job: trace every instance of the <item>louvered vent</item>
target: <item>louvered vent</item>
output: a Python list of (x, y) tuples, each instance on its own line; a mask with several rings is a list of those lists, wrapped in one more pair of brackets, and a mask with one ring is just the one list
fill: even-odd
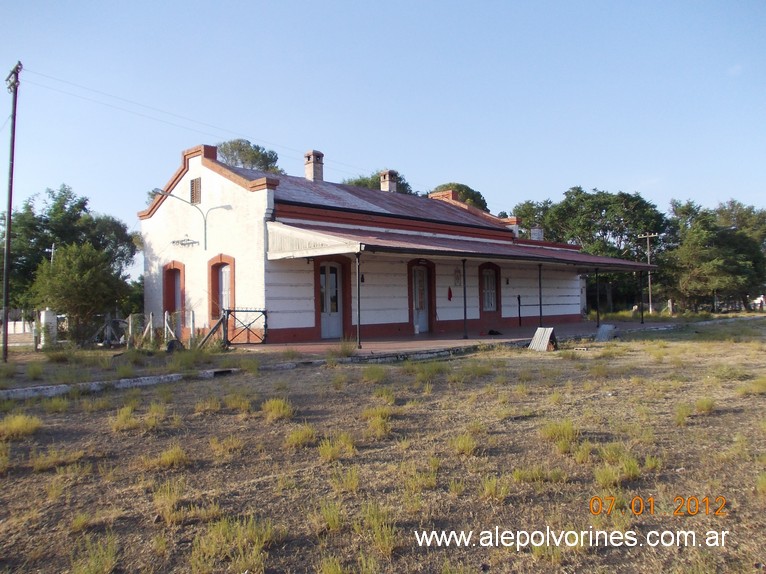
[(191, 180), (190, 185), (190, 202), (193, 204), (197, 204), (201, 203), (201, 178), (196, 178)]

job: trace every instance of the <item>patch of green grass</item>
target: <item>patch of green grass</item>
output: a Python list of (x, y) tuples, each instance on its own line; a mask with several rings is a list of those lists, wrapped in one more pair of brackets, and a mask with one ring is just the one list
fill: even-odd
[(216, 460), (230, 460), (236, 452), (241, 452), (244, 448), (244, 441), (241, 439), (232, 435), (230, 435), (221, 440), (216, 437), (211, 437), (209, 444), (213, 455)]
[(344, 568), (340, 559), (334, 556), (323, 556), (318, 565), (316, 570), (317, 574), (347, 574), (349, 571)]
[(494, 500), (502, 503), (510, 494), (510, 487), (507, 478), (493, 475), (483, 476), (480, 486), (480, 497), (484, 500)]
[(687, 404), (680, 404), (676, 406), (674, 413), (674, 421), (677, 426), (685, 426), (687, 422), (693, 411), (692, 406)]
[(0, 363), (0, 382), (4, 383), (16, 376), (16, 364), (10, 362), (6, 363)]
[(709, 372), (711, 376), (715, 379), (721, 382), (740, 381), (744, 381), (752, 377), (749, 372), (743, 368), (737, 365), (725, 364), (720, 364), (712, 367)]
[(476, 440), (472, 434), (468, 432), (456, 436), (449, 440), (449, 444), (450, 446), (456, 454), (464, 456), (472, 456), (476, 451), (478, 446)]
[(153, 497), (154, 505), (158, 513), (163, 520), (165, 524), (169, 526), (183, 520), (183, 513), (178, 507), (184, 495), (186, 486), (183, 478), (172, 478), (158, 485), (154, 490)]
[(212, 363), (213, 359), (211, 354), (207, 349), (194, 348), (173, 353), (169, 356), (166, 363), (166, 367), (169, 372), (182, 372), (196, 369), (208, 364)]
[(309, 516), (309, 520), (313, 524), (316, 534), (320, 534), (324, 532), (331, 532), (340, 530), (343, 526), (345, 522), (345, 513), (341, 504), (337, 501), (329, 499), (323, 499), (320, 503), (316, 511)]
[(353, 340), (343, 339), (336, 347), (330, 350), (328, 354), (328, 358), (334, 359), (339, 358), (346, 358), (350, 357), (354, 355), (357, 349), (357, 343)]
[(266, 401), (262, 404), (261, 409), (265, 416), (267, 422), (273, 422), (279, 420), (291, 419), (295, 413), (294, 408), (288, 400), (280, 398), (273, 398)]
[(372, 546), (385, 557), (390, 557), (393, 553), (396, 547), (397, 531), (394, 520), (390, 517), (390, 512), (375, 501), (363, 504), (360, 514), (360, 520), (355, 525), (355, 531), (365, 537)]
[(339, 459), (345, 456), (352, 456), (356, 451), (353, 438), (348, 432), (342, 432), (330, 437), (326, 437), (320, 441), (318, 448), (319, 455), (322, 460), (326, 462), (331, 462)]
[(11, 446), (9, 442), (0, 442), (0, 475), (5, 474), (10, 467), (11, 450)]
[(336, 493), (355, 493), (358, 489), (360, 480), (358, 467), (353, 466), (344, 470), (340, 468), (335, 469), (330, 479), (330, 483)]
[(619, 469), (610, 465), (602, 465), (594, 469), (594, 478), (597, 485), (603, 488), (608, 488), (616, 486), (620, 484), (621, 480)]
[(69, 409), (70, 403), (69, 399), (63, 395), (42, 400), (41, 405), (44, 411), (48, 413), (61, 413), (65, 412)]
[(110, 419), (110, 426), (114, 432), (133, 430), (141, 427), (141, 421), (134, 415), (134, 407), (127, 405), (118, 410), (115, 416)]
[(715, 408), (715, 401), (711, 398), (706, 397), (698, 399), (695, 403), (695, 409), (697, 413), (702, 414), (708, 414), (712, 413)]
[(116, 367), (116, 374), (117, 378), (122, 379), (127, 379), (135, 377), (135, 367), (131, 364), (121, 364)]
[(4, 417), (0, 424), (0, 440), (17, 440), (31, 435), (37, 432), (42, 426), (42, 421), (37, 417), (24, 414), (9, 414)]
[(210, 524), (205, 532), (196, 536), (193, 541), (189, 564), (192, 574), (203, 574), (225, 570), (235, 572), (263, 572), (265, 567), (266, 548), (279, 539), (279, 534), (272, 524), (270, 520), (259, 520), (253, 517), (238, 518), (232, 517), (224, 517)]
[(349, 384), (350, 380), (348, 373), (342, 371), (333, 374), (333, 376), (331, 380), (331, 384), (334, 389), (339, 391), (345, 386)]
[(307, 423), (303, 423), (288, 433), (285, 439), (285, 447), (293, 449), (306, 448), (317, 443), (317, 436), (316, 429), (311, 425)]
[(176, 443), (160, 453), (156, 458), (144, 458), (144, 465), (147, 469), (154, 470), (162, 470), (183, 468), (189, 465), (191, 461), (184, 449), (180, 445)]
[(756, 484), (755, 488), (757, 493), (761, 496), (766, 496), (766, 473), (760, 473), (756, 480)]
[[(224, 403), (227, 408), (238, 411), (242, 413), (248, 413), (251, 409), (251, 402), (249, 398), (240, 393), (232, 393), (226, 395), (224, 398)], [(277, 420), (275, 419), (267, 419), (268, 420)]]
[(363, 382), (374, 384), (379, 384), (385, 382), (388, 376), (388, 369), (381, 365), (372, 364), (365, 367), (362, 372), (362, 378)]
[(394, 392), (391, 388), (383, 387), (378, 387), (373, 391), (373, 396), (382, 400), (388, 405), (394, 405), (396, 400)]
[(111, 408), (111, 400), (107, 397), (96, 397), (92, 398), (88, 398), (80, 400), (80, 407), (83, 412), (90, 413), (107, 410)]
[(557, 443), (562, 440), (566, 440), (571, 443), (576, 441), (579, 435), (579, 431), (575, 427), (571, 419), (566, 419), (558, 422), (551, 422), (544, 425), (540, 430), (541, 436), (546, 440)]
[(206, 398), (201, 399), (196, 402), (194, 407), (195, 413), (218, 412), (221, 408), (221, 402), (219, 398), (214, 396), (210, 396)]
[(594, 449), (594, 445), (589, 441), (586, 440), (581, 443), (580, 442), (574, 451), (574, 457), (575, 461), (579, 464), (585, 464), (589, 462), (591, 458), (591, 454)]
[(26, 367), (26, 374), (27, 378), (34, 381), (41, 380), (44, 375), (44, 365), (39, 362), (29, 362)]
[(167, 416), (166, 407), (164, 403), (156, 402), (152, 402), (149, 407), (148, 411), (143, 420), (143, 427), (147, 430), (154, 430), (158, 429)]
[(54, 350), (50, 351), (46, 351), (45, 354), (48, 362), (56, 364), (64, 364), (69, 363), (73, 356), (72, 351), (66, 350)]
[(282, 351), (281, 354), (284, 359), (289, 361), (297, 359), (301, 357), (301, 353), (297, 349), (289, 348)]
[(35, 450), (30, 452), (30, 465), (35, 472), (41, 472), (65, 465), (73, 463), (81, 459), (85, 454), (83, 450), (77, 450), (69, 451), (65, 449), (60, 449), (50, 446), (45, 452), (39, 452)]
[(766, 394), (766, 376), (761, 376), (754, 380), (749, 383), (737, 388), (737, 393), (741, 396), (747, 396), (762, 395)]
[(109, 532), (101, 539), (95, 539), (86, 534), (77, 544), (71, 560), (72, 565), (70, 570), (71, 574), (108, 574), (114, 571), (117, 565), (117, 541), (116, 537), (113, 533)]
[(429, 362), (418, 363), (414, 365), (415, 382), (425, 384), (432, 383), (439, 377), (444, 375), (449, 371), (449, 367), (445, 362), (435, 361), (427, 361)]

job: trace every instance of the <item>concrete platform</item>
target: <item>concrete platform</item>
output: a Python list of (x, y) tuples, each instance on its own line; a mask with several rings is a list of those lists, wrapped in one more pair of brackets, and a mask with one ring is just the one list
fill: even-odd
[[(501, 335), (484, 335), (469, 331), (467, 339), (454, 334), (446, 335), (425, 334), (394, 338), (375, 338), (361, 339), (362, 348), (355, 350), (354, 356), (371, 358), (376, 355), (404, 355), (471, 348), (487, 345), (503, 344), (508, 345), (527, 345), (531, 340), (538, 326), (529, 326), (511, 329), (505, 329)], [(319, 342), (245, 345), (239, 345), (235, 347), (255, 353), (268, 353), (294, 351), (307, 358), (324, 358), (336, 351), (342, 343), (336, 339)], [(558, 341), (585, 338), (593, 338), (597, 331), (596, 322), (584, 321), (579, 323), (549, 324), (544, 323), (544, 327), (553, 327)], [(636, 322), (618, 322), (618, 331), (625, 332), (640, 330), (666, 329), (680, 325), (676, 322), (647, 322), (643, 324)]]

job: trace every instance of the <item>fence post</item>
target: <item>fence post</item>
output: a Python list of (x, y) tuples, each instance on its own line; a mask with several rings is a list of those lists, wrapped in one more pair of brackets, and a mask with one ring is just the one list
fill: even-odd
[(228, 327), (230, 312), (229, 308), (224, 311), (224, 320), (222, 324), (223, 346), (227, 348), (229, 344), (228, 337)]
[(128, 322), (128, 334), (126, 342), (126, 349), (130, 349), (131, 347), (131, 342), (133, 334), (133, 314), (129, 314), (127, 322)]
[(195, 317), (194, 310), (190, 310), (190, 332), (189, 347), (191, 348), (195, 338)]

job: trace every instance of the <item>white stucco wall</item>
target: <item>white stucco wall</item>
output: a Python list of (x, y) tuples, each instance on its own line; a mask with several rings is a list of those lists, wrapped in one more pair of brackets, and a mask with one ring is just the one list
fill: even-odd
[[(156, 326), (160, 325), (163, 308), (162, 270), (164, 265), (174, 260), (185, 264), (185, 310), (195, 312), (195, 328), (210, 327), (208, 266), (210, 259), (221, 254), (234, 258), (235, 303), (238, 308), (263, 308), (265, 304), (264, 274), (264, 217), (270, 203), (273, 207), (273, 192), (266, 190), (252, 192), (246, 190), (202, 165), (201, 156), (189, 159), (189, 170), (169, 192), (188, 201), (190, 197), (190, 181), (197, 177), (201, 177), (201, 203), (197, 205), (207, 216), (207, 250), (204, 245), (204, 223), (202, 214), (194, 207), (170, 197), (166, 198), (152, 217), (142, 220), (141, 227), (144, 243), (145, 313), (154, 312)], [(199, 243), (189, 246), (174, 245), (173, 241), (187, 238)], [(231, 206), (224, 210), (218, 206)]]

